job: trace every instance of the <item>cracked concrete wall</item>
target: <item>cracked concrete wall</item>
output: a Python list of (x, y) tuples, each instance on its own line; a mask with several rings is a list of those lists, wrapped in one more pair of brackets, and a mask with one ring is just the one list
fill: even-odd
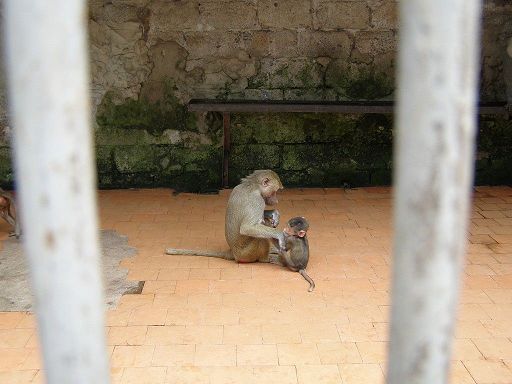
[[(390, 0), (341, 1), (325, 0), (194, 0), (182, 1), (144, 0), (108, 1), (92, 0), (90, 5), (91, 54), (94, 102), (97, 106), (108, 91), (114, 91), (119, 99), (143, 95), (154, 100), (161, 96), (160, 84), (165, 78), (172, 79), (177, 97), (184, 102), (192, 98), (271, 99), (303, 99), (336, 100), (354, 97), (332, 82), (346, 73), (347, 81), (362, 80), (375, 72), (392, 78), (397, 44), (397, 3)], [(392, 90), (386, 89), (379, 97), (392, 98)], [(325, 74), (335, 72), (334, 78)]]
[[(377, 95), (351, 94), (341, 82), (363, 82), (376, 73), (394, 79), (398, 24), (397, 15), (397, 2), (392, 0), (202, 0), (169, 1), (161, 0), (90, 0), (90, 29), (93, 97), (95, 106), (99, 104), (106, 92), (113, 91), (120, 99), (137, 98), (142, 95), (156, 101), (160, 96), (162, 79), (172, 79), (177, 97), (184, 102), (194, 98), (341, 100), (355, 98), (393, 98), (393, 90), (388, 87)], [(482, 39), (481, 95), (483, 100), (504, 100), (506, 93), (503, 78), (503, 60), (507, 39), (512, 36), (512, 3), (502, 0), (484, 1), (484, 17)]]

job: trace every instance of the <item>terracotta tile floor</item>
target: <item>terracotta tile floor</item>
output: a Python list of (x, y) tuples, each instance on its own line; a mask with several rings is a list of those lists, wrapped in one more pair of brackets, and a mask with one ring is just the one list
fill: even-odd
[[(218, 250), (226, 248), (223, 232), (224, 210), (229, 191), (216, 195), (171, 194), (168, 189), (99, 191), (101, 228), (112, 228), (129, 237), (129, 243), (140, 250), (136, 257), (123, 261), (131, 279), (146, 281), (142, 295), (125, 295), (116, 309), (107, 312), (107, 338), (113, 383), (210, 383), (337, 383), (383, 383), (387, 355), (391, 244), (391, 194), (389, 188), (368, 188), (346, 191), (335, 189), (284, 190), (279, 206), (283, 220), (295, 215), (304, 215), (312, 222), (309, 234), (312, 255), (308, 269), (317, 286), (315, 292), (307, 293), (307, 284), (299, 275), (273, 265), (239, 265), (229, 261), (199, 257), (165, 256), (164, 247), (191, 247)], [(467, 262), (456, 331), (451, 375), (453, 383), (512, 383), (512, 187), (477, 188), (468, 239)], [(0, 383), (42, 383), (43, 378), (33, 315), (25, 313), (0, 313)], [(4, 239), (9, 228), (1, 223), (0, 234)]]

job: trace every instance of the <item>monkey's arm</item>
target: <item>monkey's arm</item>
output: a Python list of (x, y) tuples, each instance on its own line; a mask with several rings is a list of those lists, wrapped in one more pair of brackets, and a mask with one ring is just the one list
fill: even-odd
[(284, 237), (282, 231), (276, 229), (271, 227), (266, 226), (260, 223), (250, 224), (246, 222), (240, 226), (240, 234), (246, 236), (260, 238), (276, 239), (279, 243), (279, 248), (284, 249), (285, 248)]
[(282, 236), (282, 231), (272, 227), (262, 224), (261, 221), (262, 217), (247, 212), (243, 220), (240, 225), (240, 234), (246, 236), (260, 238), (266, 238), (270, 239), (273, 238), (279, 240)]

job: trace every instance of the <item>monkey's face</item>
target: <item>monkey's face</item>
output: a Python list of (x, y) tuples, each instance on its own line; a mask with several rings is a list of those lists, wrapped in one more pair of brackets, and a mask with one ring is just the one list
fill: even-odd
[(262, 195), (265, 201), (265, 204), (269, 206), (272, 206), (277, 204), (278, 203), (277, 194), (275, 191), (267, 195)]
[(290, 235), (292, 235), (298, 237), (305, 237), (308, 229), (309, 229), (309, 224), (307, 220), (303, 217), (293, 217), (295, 218), (291, 218), (288, 222), (287, 229), (285, 229), (285, 232)]
[(263, 223), (264, 224), (271, 227), (276, 228), (276, 220), (272, 217), (268, 218), (264, 218)]
[(261, 195), (265, 202), (265, 204), (270, 206), (275, 205), (278, 203), (277, 195), (277, 191), (283, 188), (279, 178), (269, 177), (264, 177), (261, 181), (260, 185), (260, 189)]
[(307, 230), (298, 227), (292, 227), (288, 224), (284, 229), (284, 231), (287, 235), (292, 236), (301, 237), (301, 238), (306, 236)]

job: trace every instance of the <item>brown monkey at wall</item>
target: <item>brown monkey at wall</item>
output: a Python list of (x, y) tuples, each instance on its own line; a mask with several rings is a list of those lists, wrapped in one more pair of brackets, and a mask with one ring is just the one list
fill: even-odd
[(292, 271), (300, 273), (310, 284), (308, 291), (311, 292), (315, 287), (314, 281), (310, 278), (306, 272), (306, 268), (309, 260), (309, 246), (306, 234), (309, 228), (309, 224), (304, 217), (294, 217), (288, 221), (287, 225), (284, 229), (286, 250), (280, 252), (280, 257), (282, 264)]
[(0, 217), (9, 223), (14, 228), (14, 232), (8, 235), (10, 236), (14, 236), (17, 238), (19, 238), (21, 234), (20, 224), (17, 218), (16, 204), (14, 198), (11, 194), (0, 188)]
[(165, 253), (173, 255), (192, 255), (216, 257), (232, 260), (242, 263), (257, 262), (270, 262), (270, 239), (276, 239), (280, 248), (284, 251), (284, 233), (274, 228), (262, 224), (266, 205), (272, 206), (278, 204), (277, 193), (283, 186), (278, 175), (270, 170), (257, 170), (243, 179), (233, 190), (228, 200), (225, 221), (225, 234), (230, 250), (226, 252), (215, 252), (168, 248)]

